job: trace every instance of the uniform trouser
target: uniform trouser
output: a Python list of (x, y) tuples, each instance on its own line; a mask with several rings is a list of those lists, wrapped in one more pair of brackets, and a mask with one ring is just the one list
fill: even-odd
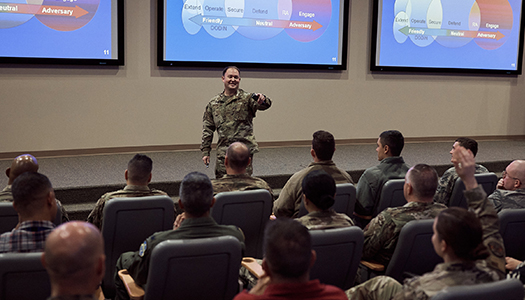
[(402, 286), (399, 282), (392, 278), (387, 276), (379, 276), (373, 278), (369, 280), (364, 283), (354, 287), (346, 291), (347, 299), (354, 300), (385, 300), (392, 299), (394, 295), (402, 291)]
[(116, 289), (116, 293), (115, 300), (128, 300), (130, 299), (125, 286), (124, 284), (118, 275), (118, 271), (123, 269), (127, 269), (131, 264), (133, 255), (134, 252), (124, 252), (118, 260), (116, 264), (116, 267), (114, 279)]
[[(217, 153), (217, 158), (215, 168), (215, 173), (216, 179), (222, 178), (226, 173), (226, 169), (224, 164), (226, 151), (224, 150), (225, 151), (218, 150)], [(246, 172), (248, 175), (252, 175), (253, 171), (252, 162), (253, 164), (253, 154), (250, 155), (251, 160), (249, 165), (247, 167)]]

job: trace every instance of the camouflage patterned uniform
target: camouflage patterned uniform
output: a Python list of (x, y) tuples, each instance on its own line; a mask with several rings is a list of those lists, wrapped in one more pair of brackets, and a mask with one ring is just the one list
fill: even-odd
[(384, 265), (388, 264), (394, 252), (402, 227), (412, 220), (431, 219), (435, 218), (441, 211), (447, 208), (445, 205), (437, 203), (410, 202), (401, 207), (388, 208), (382, 212), (370, 222), (364, 231), (364, 243), (362, 259), (374, 261)]
[[(438, 186), (436, 192), (434, 196), (434, 202), (445, 204), (448, 207), (450, 203), (450, 199), (452, 192), (453, 188), (458, 177), (458, 176), (454, 167), (450, 167), (447, 171), (446, 170), (439, 180)], [(475, 174), (488, 173), (488, 169), (483, 166), (479, 164), (475, 164)]]
[(335, 212), (332, 208), (324, 211), (315, 211), (308, 214), (297, 219), (295, 219), (310, 230), (337, 228), (353, 226), (354, 224), (351, 218), (344, 214)]
[[(203, 157), (211, 155), (210, 154), (214, 131), (217, 130), (218, 137), (217, 148), (217, 158), (215, 172), (217, 178), (221, 178), (226, 172), (224, 165), (224, 158), (228, 146), (234, 142), (243, 142), (250, 150), (251, 156), (258, 151), (258, 146), (253, 133), (253, 119), (256, 115), (256, 110), (265, 110), (269, 108), (272, 103), (270, 99), (266, 97), (265, 102), (259, 105), (256, 100), (250, 98), (252, 94), (239, 89), (236, 95), (230, 97), (226, 96), (222, 93), (212, 98), (206, 107), (203, 117), (203, 124), (201, 149)], [(252, 175), (251, 164), (246, 172), (250, 175)]]
[(496, 211), (499, 212), (504, 209), (518, 209), (525, 208), (525, 188), (520, 188), (522, 189), (517, 189), (512, 191), (508, 190), (497, 189), (488, 197), (495, 207)]
[(282, 189), (278, 198), (274, 203), (273, 213), (278, 217), (297, 217), (300, 207), (302, 199), (302, 182), (305, 176), (309, 173), (316, 170), (323, 170), (332, 176), (337, 184), (342, 183), (354, 183), (350, 175), (345, 171), (336, 167), (335, 163), (331, 160), (328, 161), (312, 162), (304, 169), (295, 173), (290, 178)]
[(470, 285), (495, 281), (505, 278), (505, 252), (502, 239), (499, 230), (499, 221), (498, 216), (494, 208), (488, 200), (486, 194), (480, 185), (475, 189), (464, 192), (470, 208), (479, 218), (483, 228), (483, 243), (489, 251), (489, 258), (473, 262), (457, 263), (439, 263), (432, 272), (406, 280), (403, 286), (393, 279), (386, 276), (379, 276), (351, 289), (346, 291), (348, 299), (429, 299), (447, 287), (461, 285)]
[(231, 175), (225, 174), (221, 179), (215, 179), (211, 180), (213, 188), (214, 195), (221, 192), (239, 191), (261, 189), (265, 189), (269, 191), (272, 196), (273, 201), (273, 192), (270, 186), (263, 179), (245, 174)]
[[(7, 185), (0, 193), (0, 202), (4, 202), (6, 201), (13, 202), (13, 198), (12, 194), (11, 185)], [(61, 209), (61, 214), (62, 218), (61, 219), (62, 223), (70, 222), (69, 221), (69, 217), (67, 212), (61, 202), (57, 199), (55, 199), (58, 206), (59, 205)]]
[[(140, 197), (151, 196), (168, 195), (164, 192), (156, 189), (151, 189), (147, 186), (143, 186), (127, 185), (124, 189), (104, 194), (96, 203), (94, 208), (89, 215), (86, 222), (90, 222), (101, 230), (102, 229), (103, 213), (104, 207), (106, 202), (112, 198), (123, 197)], [(174, 212), (175, 210), (175, 202), (174, 204)]]

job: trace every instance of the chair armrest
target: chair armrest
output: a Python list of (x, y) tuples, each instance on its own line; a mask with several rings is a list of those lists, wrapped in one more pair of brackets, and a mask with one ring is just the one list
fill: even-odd
[(125, 286), (129, 296), (131, 300), (142, 300), (144, 297), (144, 293), (145, 295), (143, 288), (136, 284), (134, 280), (125, 268), (124, 270), (122, 270), (118, 271), (118, 274)]
[(264, 270), (263, 270), (261, 265), (259, 265), (255, 259), (250, 257), (244, 257), (242, 260), (241, 265), (244, 267), (252, 274), (257, 278), (259, 278), (264, 274)]
[(381, 272), (385, 270), (385, 266), (381, 264), (373, 262), (365, 261), (361, 260), (360, 263), (371, 270), (377, 272)]

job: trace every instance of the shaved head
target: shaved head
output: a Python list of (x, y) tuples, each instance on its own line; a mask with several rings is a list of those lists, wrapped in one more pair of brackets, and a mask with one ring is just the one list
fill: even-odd
[(23, 173), (28, 172), (37, 172), (39, 167), (36, 159), (33, 155), (29, 154), (24, 154), (16, 157), (13, 161), (10, 168), (6, 169), (6, 174), (9, 178), (9, 184), (11, 184), (17, 177)]
[(250, 160), (250, 152), (247, 146), (240, 142), (233, 142), (228, 148), (226, 153), (226, 157), (228, 157), (228, 162), (230, 167), (236, 171), (244, 171), (249, 164)]

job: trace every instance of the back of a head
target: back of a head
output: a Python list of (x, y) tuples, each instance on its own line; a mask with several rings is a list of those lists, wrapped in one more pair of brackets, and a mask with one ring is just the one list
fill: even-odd
[[(104, 245), (102, 236), (99, 230), (93, 225), (89, 223), (77, 221), (61, 224), (47, 237), (44, 251), (45, 255), (45, 264), (52, 281), (93, 281), (96, 283), (102, 278), (92, 278), (98, 274), (96, 267), (100, 268), (104, 266), (103, 261), (101, 267), (100, 264), (101, 257), (104, 257)], [(104, 274), (103, 270), (97, 270), (100, 273)]]
[(203, 216), (210, 209), (213, 197), (213, 188), (210, 180), (205, 174), (198, 172), (191, 172), (185, 176), (181, 183), (179, 192), (180, 198), (186, 212), (195, 217)]
[(388, 145), (390, 149), (390, 152), (392, 156), (400, 156), (403, 148), (404, 146), (404, 138), (401, 132), (400, 132), (396, 130), (387, 130), (389, 131), (385, 131), (380, 134), (380, 140), (383, 146)]
[(460, 137), (456, 139), (456, 142), (458, 142), (460, 146), (464, 147), (466, 149), (471, 151), (475, 157), (478, 151), (478, 143), (474, 140), (470, 138), (464, 137)]
[(469, 261), (473, 261), (486, 258), (489, 254), (482, 242), (482, 229), (480, 221), (474, 213), (459, 207), (451, 207), (440, 212), (437, 218), (436, 229), (439, 240), (445, 240), (448, 246), (452, 248), (457, 257)]
[(307, 228), (295, 220), (286, 218), (280, 218), (270, 222), (269, 221), (265, 231), (264, 242), (264, 257), (272, 273), (290, 279), (299, 278), (309, 271), (311, 256), (311, 238)]
[(426, 164), (418, 164), (408, 170), (407, 177), (408, 181), (411, 185), (413, 187), (414, 195), (421, 200), (425, 200), (432, 201), (438, 184), (438, 174), (434, 168)]
[(136, 154), (128, 163), (128, 168), (127, 166), (128, 174), (128, 180), (134, 183), (139, 184), (148, 184), (149, 180), (152, 169), (152, 160), (148, 156), (140, 154)]
[(30, 216), (41, 209), (45, 206), (47, 196), (52, 189), (52, 186), (49, 180), (45, 175), (35, 172), (25, 172), (18, 176), (13, 183), (12, 186), (13, 201), (19, 214), (25, 216)]
[(312, 148), (315, 152), (316, 156), (321, 160), (331, 160), (335, 151), (335, 140), (333, 135), (326, 131), (320, 130), (313, 133)]
[(24, 154), (16, 157), (13, 161), (10, 168), (10, 172), (9, 174), (10, 180), (14, 180), (15, 179), (21, 174), (27, 172), (37, 172), (39, 167), (38, 164), (37, 160), (33, 155), (29, 154)]
[(302, 182), (302, 190), (307, 199), (311, 201), (315, 206), (322, 210), (326, 210), (333, 206), (335, 201), (336, 185), (335, 180), (327, 173), (323, 170), (317, 170), (307, 174)]
[(249, 163), (250, 159), (250, 152), (247, 146), (240, 142), (235, 142), (230, 145), (227, 150), (226, 155), (228, 159), (229, 166), (233, 169), (237, 171), (241, 171), (246, 169)]

